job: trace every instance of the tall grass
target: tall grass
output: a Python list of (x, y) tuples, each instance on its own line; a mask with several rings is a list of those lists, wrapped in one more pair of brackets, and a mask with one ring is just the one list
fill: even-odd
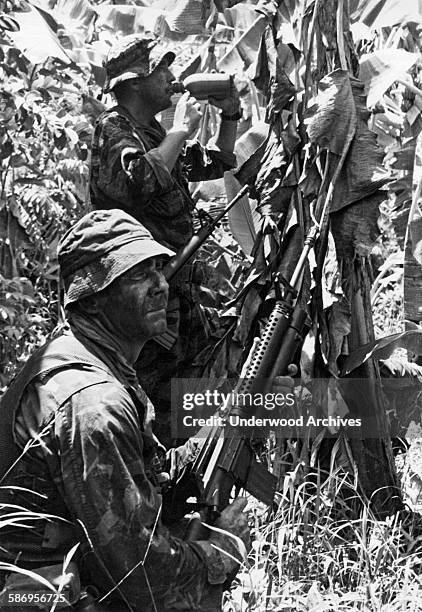
[(275, 611), (296, 611), (319, 612), (355, 610), (373, 612), (422, 611), (421, 564), (421, 517), (408, 511), (377, 521), (367, 502), (356, 491), (356, 485), (340, 467), (325, 475), (318, 469), (307, 473), (298, 485), (297, 469), (284, 475), (276, 512), (269, 516), (264, 508), (251, 499), (251, 514), (254, 525), (255, 543), (249, 558), (249, 567), (243, 567), (231, 592), (225, 595), (224, 612)]
[[(305, 461), (302, 453), (293, 458), (296, 466), (281, 477), (274, 510), (270, 514), (267, 507), (250, 498), (248, 507), (254, 542), (246, 565), (242, 567), (230, 591), (225, 592), (223, 612), (302, 612), (340, 612), (354, 610), (365, 612), (420, 612), (422, 608), (422, 588), (420, 574), (422, 563), (422, 517), (408, 510), (391, 516), (384, 520), (377, 520), (368, 503), (357, 491), (356, 478), (333, 464), (327, 473)], [(9, 515), (0, 518), (0, 532), (12, 524), (32, 529), (37, 521), (53, 517), (10, 506)], [(15, 570), (38, 579), (30, 572), (0, 562), (0, 570)], [(59, 594), (62, 589), (38, 577), (41, 586)], [(75, 547), (64, 560), (63, 574), (76, 549)]]

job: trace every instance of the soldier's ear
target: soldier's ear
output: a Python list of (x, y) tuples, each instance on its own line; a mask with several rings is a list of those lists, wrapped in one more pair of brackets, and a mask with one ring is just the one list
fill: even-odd
[(142, 88), (142, 81), (139, 79), (135, 79), (130, 81), (129, 82), (129, 87), (130, 91), (135, 92), (139, 92)]
[(98, 313), (103, 311), (104, 305), (105, 297), (102, 292), (97, 294), (96, 294), (83, 298), (81, 298), (78, 302), (80, 310), (85, 313), (91, 315), (97, 315)]

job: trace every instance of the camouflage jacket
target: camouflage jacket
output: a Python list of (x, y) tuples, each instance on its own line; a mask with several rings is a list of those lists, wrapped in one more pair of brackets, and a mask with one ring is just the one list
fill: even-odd
[(168, 247), (177, 250), (186, 244), (192, 235), (192, 213), (194, 203), (189, 193), (188, 181), (208, 180), (222, 177), (225, 171), (235, 167), (235, 155), (215, 149), (202, 147), (197, 143), (188, 144), (170, 174), (157, 148), (167, 133), (155, 119), (150, 125), (137, 124), (132, 116), (122, 107), (117, 106), (104, 112), (97, 120), (92, 145), (90, 181), (90, 199), (94, 209), (121, 208), (133, 216), (148, 228), (156, 240)]
[[(83, 582), (94, 585), (102, 596), (112, 591), (106, 601), (112, 601), (116, 610), (200, 611), (202, 597), (221, 589), (225, 577), (221, 555), (206, 542), (187, 542), (173, 537), (160, 521), (162, 497), (154, 484), (152, 461), (156, 444), (145, 430), (145, 414), (147, 399), (141, 388), (130, 383), (108, 366), (112, 361), (105, 348), (70, 334), (71, 349), (62, 350), (69, 338), (62, 336), (50, 342), (28, 361), (18, 378), (5, 395), (0, 418), (4, 454), (0, 454), (0, 477), (4, 476), (0, 498), (2, 514), (15, 511), (16, 507), (26, 509), (18, 524), (2, 530), (1, 558), (9, 563), (19, 559), (19, 565), (30, 569), (62, 562), (65, 555), (76, 542), (80, 542), (79, 564)], [(34, 360), (45, 364), (58, 352), (61, 367), (45, 370), (35, 377)], [(9, 400), (14, 394), (20, 399), (16, 407)], [(21, 527), (26, 521), (33, 529)], [(15, 455), (19, 457), (8, 470)]]

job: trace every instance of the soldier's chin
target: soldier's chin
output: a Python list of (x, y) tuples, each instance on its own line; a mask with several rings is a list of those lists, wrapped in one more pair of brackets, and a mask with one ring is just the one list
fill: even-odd
[(154, 335), (159, 335), (167, 331), (167, 323), (165, 319), (161, 324), (156, 326), (156, 334)]
[(173, 105), (172, 95), (169, 95), (166, 101), (163, 101), (162, 108), (163, 106), (162, 110), (165, 110), (169, 108)]
[(150, 317), (151, 333), (153, 335), (158, 335), (165, 332), (167, 329), (166, 310), (161, 310), (150, 313)]

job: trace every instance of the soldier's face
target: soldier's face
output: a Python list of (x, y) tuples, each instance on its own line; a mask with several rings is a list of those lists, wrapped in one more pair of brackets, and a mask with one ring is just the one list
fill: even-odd
[(172, 82), (176, 79), (165, 61), (154, 70), (152, 74), (145, 78), (140, 80), (136, 83), (136, 87), (138, 95), (148, 106), (154, 110), (155, 114), (170, 107), (173, 104), (171, 98), (173, 94)]
[(115, 281), (111, 286), (105, 306), (105, 313), (117, 335), (126, 339), (139, 341), (148, 339), (167, 330), (166, 311), (168, 296), (168, 285), (162, 273), (163, 261), (162, 257), (152, 257), (133, 267)]

